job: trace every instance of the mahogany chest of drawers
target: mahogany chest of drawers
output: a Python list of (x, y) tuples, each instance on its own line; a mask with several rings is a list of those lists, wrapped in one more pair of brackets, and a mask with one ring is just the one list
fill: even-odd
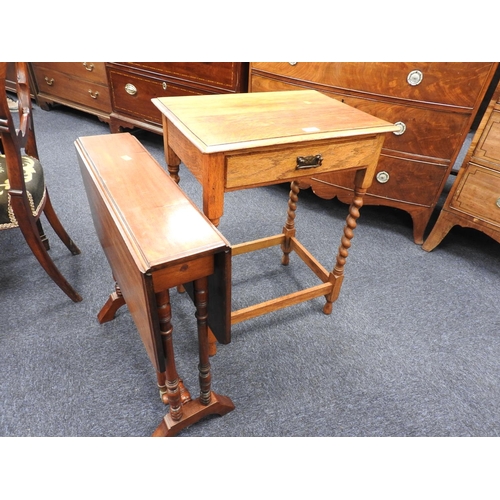
[(162, 134), (162, 119), (161, 114), (151, 102), (151, 98), (160, 97), (246, 92), (248, 84), (248, 63), (236, 62), (106, 62), (112, 106), (112, 112), (110, 122), (110, 128), (112, 132), (119, 132), (126, 128), (138, 127), (157, 133)]
[(480, 230), (500, 243), (500, 85), (499, 85), (484, 115), (449, 193), (434, 227), (424, 243), (422, 248), (427, 251), (433, 250), (443, 239), (454, 225)]
[[(364, 199), (365, 204), (390, 206), (405, 210), (411, 215), (413, 223), (413, 236), (415, 243), (421, 244), (426, 226), (453, 165), (497, 69), (498, 63), (321, 63), (251, 62), (249, 70), (249, 91), (254, 92), (306, 88), (313, 88), (373, 115), (399, 125), (399, 130), (386, 137), (375, 179)], [(314, 176), (311, 189), (319, 196), (327, 199), (335, 197), (348, 204), (352, 199), (351, 174), (331, 173)]]
[(58, 103), (87, 112), (94, 114), (104, 121), (108, 121), (111, 110), (111, 105), (107, 81), (105, 66), (103, 62), (37, 62), (31, 64), (37, 88), (37, 101), (42, 109), (49, 109), (53, 103)]

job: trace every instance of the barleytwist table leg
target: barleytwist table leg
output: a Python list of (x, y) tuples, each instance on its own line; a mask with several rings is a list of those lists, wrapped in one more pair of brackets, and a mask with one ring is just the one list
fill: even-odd
[(338, 298), (343, 280), (345, 263), (348, 256), (348, 251), (351, 246), (351, 241), (354, 236), (354, 230), (357, 224), (357, 220), (360, 215), (360, 209), (363, 204), (363, 198), (367, 188), (356, 188), (354, 192), (354, 196), (349, 208), (349, 213), (346, 219), (346, 224), (344, 227), (343, 234), (336, 259), (336, 264), (331, 274), (329, 279), (333, 284), (333, 288), (331, 293), (325, 296), (327, 301), (323, 309), (324, 314), (331, 314), (333, 302)]
[(300, 189), (297, 181), (292, 181), (290, 187), (287, 216), (287, 220), (285, 225), (283, 228), (283, 232), (285, 235), (285, 240), (281, 246), (283, 253), (281, 262), (284, 266), (289, 264), (289, 255), (291, 251), (291, 238), (295, 236), (296, 231), (294, 222), (296, 215), (298, 196)]

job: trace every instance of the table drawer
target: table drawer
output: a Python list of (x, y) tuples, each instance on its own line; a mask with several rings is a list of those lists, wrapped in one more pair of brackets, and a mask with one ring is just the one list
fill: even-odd
[(38, 87), (40, 93), (83, 105), (87, 107), (109, 113), (111, 110), (111, 105), (108, 90), (106, 86), (91, 82), (77, 80), (66, 74), (54, 70), (36, 67), (34, 69)]
[[(253, 62), (250, 70), (259, 70), (306, 82), (362, 91), (393, 98), (466, 107), (473, 107), (487, 82), (492, 63), (429, 62), (365, 63), (328, 63), (306, 62), (291, 63)], [(253, 92), (258, 91), (252, 87)]]
[(173, 84), (169, 80), (144, 77), (139, 75), (120, 71), (110, 68), (108, 71), (110, 92), (113, 105), (113, 112), (117, 112), (122, 113), (161, 125), (162, 121), (161, 114), (157, 108), (152, 104), (151, 99), (158, 97), (192, 95), (198, 95), (203, 92), (194, 89)]
[(500, 172), (492, 170), (470, 163), (465, 173), (462, 178), (453, 198), (450, 203), (450, 208), (466, 213), (474, 217), (495, 225), (500, 226)]
[[(445, 166), (408, 160), (403, 158), (386, 156), (383, 152), (379, 160), (373, 182), (367, 192), (369, 195), (381, 198), (381, 204), (387, 199), (406, 202), (417, 205), (426, 206), (431, 206), (434, 202), (438, 188), (444, 180), (447, 171)], [(325, 190), (328, 185), (352, 191), (354, 182), (354, 172), (334, 173), (320, 176), (318, 180), (325, 185)]]
[[(424, 109), (416, 106), (394, 104), (378, 100), (374, 98), (361, 98), (329, 92), (324, 93), (372, 115), (393, 123), (400, 123), (402, 133), (395, 133), (387, 134), (384, 144), (384, 148), (428, 157), (449, 159), (460, 148), (469, 122), (469, 114), (453, 113), (445, 111)], [(255, 75), (252, 79), (252, 91), (298, 90), (305, 87), (302, 85), (296, 85), (270, 78)]]
[[(374, 136), (359, 139), (355, 148), (352, 147), (352, 140), (339, 139), (335, 141), (315, 142), (311, 145), (304, 141), (301, 145), (274, 148), (258, 152), (241, 152), (226, 155), (226, 173), (225, 186), (227, 190), (257, 186), (267, 184), (275, 184), (300, 178), (341, 169), (368, 166), (378, 154), (378, 139)], [(305, 166), (297, 159), (310, 157), (314, 160), (309, 162), (318, 166)], [(321, 161), (315, 161), (316, 156), (321, 156)]]
[(39, 63), (33, 63), (34, 67), (42, 68), (47, 72), (56, 71), (60, 73), (64, 73), (73, 77), (100, 84), (107, 85), (106, 71), (104, 62), (41, 62)]
[(185, 80), (190, 83), (197, 83), (202, 85), (206, 85), (227, 91), (240, 91), (243, 78), (242, 79), (241, 70), (242, 63), (230, 62), (132, 62), (126, 64), (132, 67), (155, 73), (159, 73), (169, 78), (176, 79)]

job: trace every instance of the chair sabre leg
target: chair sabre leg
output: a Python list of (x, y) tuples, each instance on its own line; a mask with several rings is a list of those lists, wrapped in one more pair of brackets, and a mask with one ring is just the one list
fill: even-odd
[(58, 236), (65, 245), (70, 251), (73, 255), (77, 255), (81, 253), (80, 249), (77, 246), (69, 236), (60, 221), (52, 205), (49, 195), (47, 190), (46, 197), (46, 201), (44, 209), (44, 213), (47, 219), (54, 230)]

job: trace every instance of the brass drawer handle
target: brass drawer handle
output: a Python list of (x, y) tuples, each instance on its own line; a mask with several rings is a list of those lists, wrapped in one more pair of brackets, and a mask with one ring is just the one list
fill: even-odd
[(500, 199), (499, 197), (496, 201), (496, 205), (499, 209), (500, 207)]
[(131, 83), (127, 83), (125, 86), (125, 90), (129, 95), (133, 95), (132, 96), (137, 94), (137, 88), (132, 84)]
[(413, 70), (408, 74), (407, 79), (408, 84), (412, 86), (416, 86), (418, 85), (422, 82), (423, 78), (423, 73), (419, 70)]
[(315, 168), (321, 166), (323, 159), (320, 153), (316, 155), (312, 155), (303, 157), (304, 156), (299, 156), (296, 160), (297, 164), (296, 165), (296, 169), (302, 169)]
[(167, 84), (166, 82), (162, 82), (162, 89), (165, 90), (167, 89)]
[(83, 62), (83, 66), (87, 69), (86, 70), (90, 72), (93, 71), (94, 67), (94, 64), (85, 62)]
[(90, 94), (91, 98), (96, 99), (97, 99), (97, 98), (99, 94), (99, 93), (97, 90), (94, 94), (89, 88), (88, 93)]
[(388, 182), (390, 178), (390, 176), (388, 172), (384, 171), (380, 171), (376, 176), (376, 180), (380, 183), (383, 184)]
[(54, 82), (54, 78), (50, 78), (46, 77), (44, 78), (46, 83), (48, 84), (46, 85), (52, 86)]
[(399, 130), (393, 132), (393, 134), (399, 136), (404, 134), (406, 130), (406, 126), (404, 122), (399, 121), (394, 124), (395, 125), (399, 127)]

